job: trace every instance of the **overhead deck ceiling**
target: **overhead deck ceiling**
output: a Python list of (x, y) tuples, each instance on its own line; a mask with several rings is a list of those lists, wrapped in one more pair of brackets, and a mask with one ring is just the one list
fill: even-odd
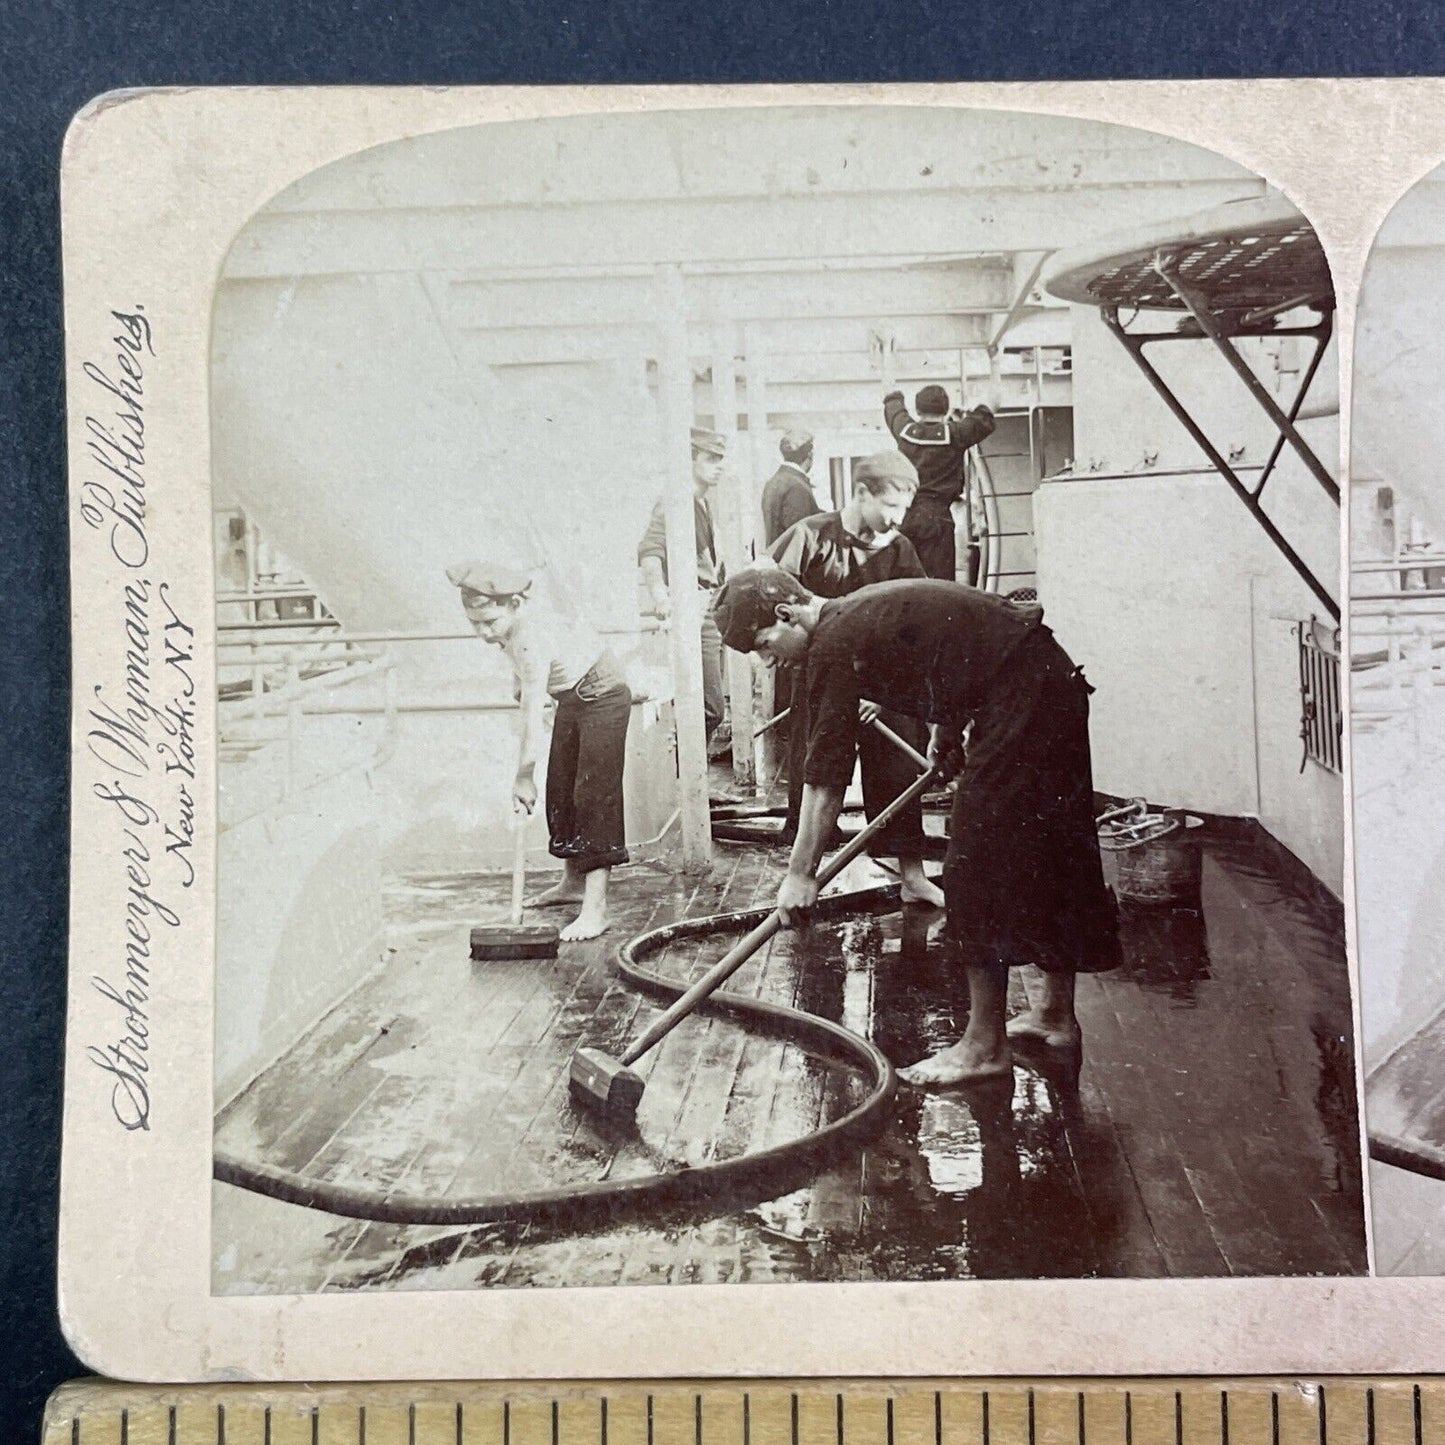
[(1258, 179), (1220, 156), (1140, 131), (1005, 112), (782, 109), (717, 116), (699, 113), (596, 117), (468, 128), (386, 145), (323, 168), (278, 195), (239, 235), (224, 270), (231, 285), (410, 273), (424, 278), (433, 303), (475, 361), (494, 367), (633, 358), (651, 342), (657, 310), (653, 273), (658, 264), (681, 267), (690, 346), (699, 355), (723, 346), (763, 348), (806, 381), (807, 359), (866, 350), (869, 323), (888, 317), (902, 354), (986, 348), (1029, 302), (1038, 265), (1046, 254), (1119, 225), (1168, 216), (1260, 189)]

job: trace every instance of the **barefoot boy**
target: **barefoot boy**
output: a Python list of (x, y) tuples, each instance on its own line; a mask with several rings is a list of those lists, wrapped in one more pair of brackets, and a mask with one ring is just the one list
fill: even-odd
[(518, 763), (512, 798), (514, 810), (531, 814), (536, 804), (535, 764), (548, 696), (557, 702), (547, 767), (545, 804), (551, 854), (563, 861), (563, 880), (527, 904), (532, 908), (581, 904), (577, 917), (560, 931), (563, 942), (595, 938), (608, 928), (607, 895), (610, 868), (626, 862), (622, 780), (631, 697), (619, 666), (593, 630), (575, 619), (562, 620), (531, 595), (531, 579), (518, 570), (483, 562), (470, 562), (448, 569), (448, 579), (459, 588), (467, 617), (482, 640), (503, 649), (511, 661), (522, 721)]
[(955, 1044), (901, 1072), (905, 1080), (922, 1086), (972, 1083), (1011, 1074), (1012, 1062), (1006, 1019), (1008, 967), (1033, 963), (1046, 974), (1046, 996), (1017, 1031), (1073, 1043), (1079, 1038), (1073, 1007), (1075, 974), (1118, 965), (1115, 909), (1103, 877), (1095, 827), (1088, 731), (1088, 684), (1039, 618), (964, 585), (931, 579), (879, 583), (838, 601), (823, 601), (780, 569), (751, 567), (729, 580), (715, 607), (726, 644), (774, 662), (806, 662), (809, 734), (799, 833), (777, 901), (786, 926), (802, 922), (818, 896), (817, 869), (852, 770), (861, 699), (866, 697), (931, 724), (930, 755), (960, 754), (964, 727), (971, 722), (967, 766), (956, 790), (944, 884), (948, 932), (965, 970), (971, 1005), (966, 1032)]

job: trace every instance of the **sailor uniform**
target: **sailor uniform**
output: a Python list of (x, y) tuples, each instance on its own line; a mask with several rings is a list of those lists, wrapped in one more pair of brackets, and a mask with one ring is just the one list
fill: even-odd
[[(900, 392), (894, 391), (884, 398), (884, 418), (899, 448), (918, 471), (919, 488), (900, 529), (912, 541), (928, 576), (952, 581), (956, 578), (957, 558), (952, 506), (963, 494), (966, 486), (965, 453), (992, 433), (996, 426), (992, 412), (982, 405), (963, 415), (912, 417)], [(920, 398), (937, 401), (927, 393), (942, 391), (935, 387), (920, 392)]]

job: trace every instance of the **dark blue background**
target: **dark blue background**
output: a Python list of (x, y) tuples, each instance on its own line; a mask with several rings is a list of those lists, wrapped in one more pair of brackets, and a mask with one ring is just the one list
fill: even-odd
[[(0, 581), (6, 625), (0, 667), (7, 786), (0, 787), (6, 977), (0, 1013), (0, 1438), (35, 1439), (41, 1403), (54, 1384), (83, 1371), (65, 1349), (56, 1323), (53, 1272), (64, 990), (68, 667), (66, 530), (57, 166), (65, 124), (88, 98), (113, 87), (189, 84), (692, 82), (1216, 77), (1435, 74), (1445, 71), (1445, 40), (1434, 2), (1353, 4), (1343, 0), (1132, 0), (1012, 0), (948, 5), (934, 1), (763, 0), (740, 5), (653, 0), (457, 0), (408, 9), (383, 3), (211, 3), (176, 7), (174, 17), (142, 0), (88, 6), (40, 0), (0, 4), (0, 103), (5, 118), (0, 170)], [(1362, 137), (1320, 138), (1358, 147)]]

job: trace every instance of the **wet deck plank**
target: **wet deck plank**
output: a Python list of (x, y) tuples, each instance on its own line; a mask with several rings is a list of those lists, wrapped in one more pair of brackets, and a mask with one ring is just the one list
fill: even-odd
[[(411, 1288), (813, 1279), (1360, 1272), (1365, 1259), (1352, 1103), (1349, 996), (1339, 921), (1280, 883), (1263, 852), (1226, 836), (1208, 843), (1202, 919), (1159, 915), (1126, 919), (1126, 968), (1079, 982), (1087, 1060), (1075, 1084), (1025, 1065), (998, 1098), (900, 1096), (882, 1135), (779, 1198), (717, 1217), (630, 1223), (579, 1236), (533, 1228), (417, 1229), (332, 1219), (219, 1186), (216, 1192), (217, 1288), (226, 1291), (368, 1287)], [(465, 957), (466, 926), (505, 912), (504, 879), (402, 882), (388, 901), (398, 944), (389, 964), (232, 1102), (218, 1119), (219, 1142), (319, 1174), (417, 1194), (487, 1192), (704, 1162), (794, 1137), (857, 1102), (858, 1080), (792, 1045), (711, 1015), (687, 1021), (643, 1065), (650, 1078), (636, 1137), (620, 1142), (567, 1097), (566, 1061), (581, 1040), (618, 1052), (659, 1008), (621, 985), (607, 963), (614, 941), (661, 920), (770, 902), (785, 855), (744, 847), (724, 853), (712, 877), (688, 884), (644, 869), (619, 871), (614, 884), (618, 922), (612, 938), (564, 948), (554, 963), (475, 966)], [(865, 1027), (900, 1064), (954, 1039), (966, 1020), (966, 994), (925, 921), (893, 915), (860, 918), (776, 941), (728, 986)], [(657, 965), (687, 978), (720, 956), (732, 936), (673, 945)]]

